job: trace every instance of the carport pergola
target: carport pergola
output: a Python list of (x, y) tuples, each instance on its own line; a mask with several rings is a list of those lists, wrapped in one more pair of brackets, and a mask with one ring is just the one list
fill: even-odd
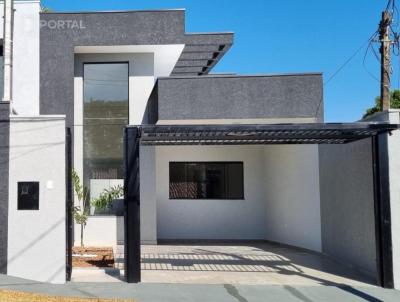
[(373, 170), (375, 229), (378, 281), (378, 285), (388, 288), (393, 288), (393, 271), (390, 205), (389, 176), (389, 167), (386, 136), (382, 135), (398, 129), (400, 125), (384, 123), (359, 123), (345, 123), (281, 124), (259, 125), (152, 125), (130, 126), (125, 129), (125, 181), (125, 219), (125, 273), (126, 281), (130, 283), (136, 283), (141, 281), (140, 222), (140, 203), (139, 150), (141, 145), (148, 146), (215, 145), (262, 145), (285, 144), (346, 144), (370, 137), (372, 141), (372, 164)]

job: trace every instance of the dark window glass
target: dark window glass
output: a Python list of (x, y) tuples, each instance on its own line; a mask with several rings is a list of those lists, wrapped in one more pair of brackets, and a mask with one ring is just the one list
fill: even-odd
[(170, 176), (169, 189), (169, 193), (170, 199), (244, 199), (243, 178), (243, 162), (170, 162), (169, 169)]
[[(129, 74), (129, 68), (128, 63), (90, 63), (84, 64), (83, 133), (83, 180), (84, 184), (89, 190), (90, 194), (90, 198), (95, 198), (105, 189), (109, 189), (112, 185), (116, 185), (115, 180), (120, 180), (122, 184), (123, 174), (123, 129), (128, 124)], [(115, 214), (111, 208), (107, 210), (95, 212), (91, 211), (92, 214)]]
[(228, 178), (226, 182), (228, 198), (233, 198), (231, 199), (239, 198), (236, 196), (243, 196), (243, 164), (231, 164), (226, 167), (226, 174)]
[(173, 198), (186, 198), (188, 195), (188, 187), (186, 179), (186, 164), (182, 163), (175, 163), (172, 165), (170, 165), (170, 197)]
[(18, 210), (39, 210), (39, 182), (18, 182)]

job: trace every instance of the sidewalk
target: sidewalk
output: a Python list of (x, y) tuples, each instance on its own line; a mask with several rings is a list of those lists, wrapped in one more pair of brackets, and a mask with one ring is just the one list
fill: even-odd
[(98, 297), (105, 298), (112, 298), (133, 299), (145, 302), (168, 302), (172, 301), (199, 302), (247, 302), (266, 301), (270, 302), (279, 301), (297, 302), (344, 301), (369, 301), (376, 302), (380, 301), (391, 302), (400, 301), (400, 292), (373, 287), (352, 287), (346, 286), (342, 287), (328, 286), (290, 286), (268, 285), (203, 285), (173, 284), (152, 284), (146, 283), (138, 284), (116, 283), (69, 283), (65, 285), (56, 285), (36, 282), (8, 276), (0, 275), (0, 289), (8, 289), (53, 295), (94, 298)]

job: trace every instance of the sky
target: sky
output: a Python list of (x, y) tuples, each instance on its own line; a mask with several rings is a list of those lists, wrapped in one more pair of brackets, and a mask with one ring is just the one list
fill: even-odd
[[(260, 74), (322, 72), (324, 80), (324, 96), (325, 122), (349, 122), (359, 120), (367, 108), (373, 105), (375, 97), (379, 95), (379, 64), (372, 51), (366, 52), (368, 39), (377, 29), (382, 11), (386, 6), (388, 0), (337, 0), (333, 1), (317, 0), (178, 0), (42, 0), (42, 5), (56, 11), (99, 11), (122, 10), (178, 8), (186, 8), (186, 32), (208, 32), (231, 31), (235, 33), (233, 46), (212, 72), (233, 72), (239, 74)], [(399, 72), (400, 58), (394, 55), (393, 61), (392, 90), (400, 87)], [(359, 51), (338, 74), (329, 80), (358, 49)], [(400, 27), (395, 23), (395, 31)], [(378, 44), (374, 42), (375, 48), (378, 49)]]

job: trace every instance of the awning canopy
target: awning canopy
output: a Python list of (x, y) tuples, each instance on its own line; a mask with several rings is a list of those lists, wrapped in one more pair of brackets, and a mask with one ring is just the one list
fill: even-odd
[(299, 124), (278, 124), (256, 125), (147, 125), (137, 126), (140, 130), (140, 141), (141, 145), (242, 145), (285, 144), (343, 144), (389, 132), (399, 128), (398, 124), (378, 123), (371, 123), (360, 122), (356, 123), (321, 123)]

